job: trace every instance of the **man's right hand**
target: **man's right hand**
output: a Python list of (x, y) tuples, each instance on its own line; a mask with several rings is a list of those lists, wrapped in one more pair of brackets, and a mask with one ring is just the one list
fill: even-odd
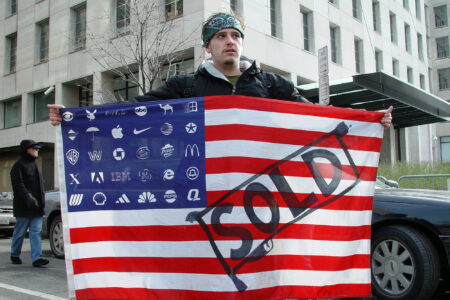
[(49, 118), (51, 122), (52, 125), (55, 126), (60, 125), (60, 124), (62, 121), (62, 117), (59, 111), (60, 108), (65, 108), (65, 106), (60, 104), (47, 104), (47, 106), (49, 109)]

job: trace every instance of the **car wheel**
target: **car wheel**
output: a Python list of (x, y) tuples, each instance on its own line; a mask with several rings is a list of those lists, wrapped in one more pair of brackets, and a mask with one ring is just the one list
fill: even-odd
[(372, 285), (374, 295), (379, 299), (430, 299), (437, 287), (439, 282), (440, 270), (439, 260), (437, 252), (430, 240), (421, 232), (415, 229), (405, 226), (386, 226), (375, 231), (372, 237), (371, 266), (372, 264)]
[(52, 221), (50, 227), (49, 233), (49, 237), (51, 249), (56, 258), (64, 258), (64, 248), (63, 229), (62, 225), (61, 216), (56, 216)]

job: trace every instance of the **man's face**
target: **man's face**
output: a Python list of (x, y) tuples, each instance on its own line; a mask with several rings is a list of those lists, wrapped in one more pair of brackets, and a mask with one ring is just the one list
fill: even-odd
[(236, 64), (239, 65), (239, 61), (242, 51), (242, 36), (240, 32), (235, 29), (231, 28), (226, 28), (219, 31), (213, 36), (208, 44), (205, 48), (207, 52), (211, 54), (214, 64), (220, 66), (227, 66)]
[(27, 153), (31, 156), (37, 158), (35, 157), (39, 157), (38, 156), (39, 149), (37, 149), (30, 147), (32, 148), (28, 148), (27, 151)]

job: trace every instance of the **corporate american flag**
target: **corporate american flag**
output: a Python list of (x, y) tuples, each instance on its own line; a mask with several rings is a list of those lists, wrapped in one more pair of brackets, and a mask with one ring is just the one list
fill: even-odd
[(381, 113), (241, 96), (214, 96), (208, 97), (63, 109), (59, 154), (66, 261), (70, 295), (80, 299), (260, 299), (362, 297), (371, 295), (370, 256), (370, 230), (373, 195), (383, 131), (380, 123)]

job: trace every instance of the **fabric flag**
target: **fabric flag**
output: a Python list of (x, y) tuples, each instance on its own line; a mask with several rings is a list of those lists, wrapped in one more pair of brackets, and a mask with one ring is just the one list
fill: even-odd
[(69, 287), (76, 299), (263, 299), (363, 297), (371, 295), (370, 256), (370, 231), (372, 203), (383, 130), (380, 124), (381, 113), (241, 96), (214, 96), (208, 97), (66, 109), (62, 110), (63, 119), (60, 138), (63, 146), (60, 151), (62, 205)]

